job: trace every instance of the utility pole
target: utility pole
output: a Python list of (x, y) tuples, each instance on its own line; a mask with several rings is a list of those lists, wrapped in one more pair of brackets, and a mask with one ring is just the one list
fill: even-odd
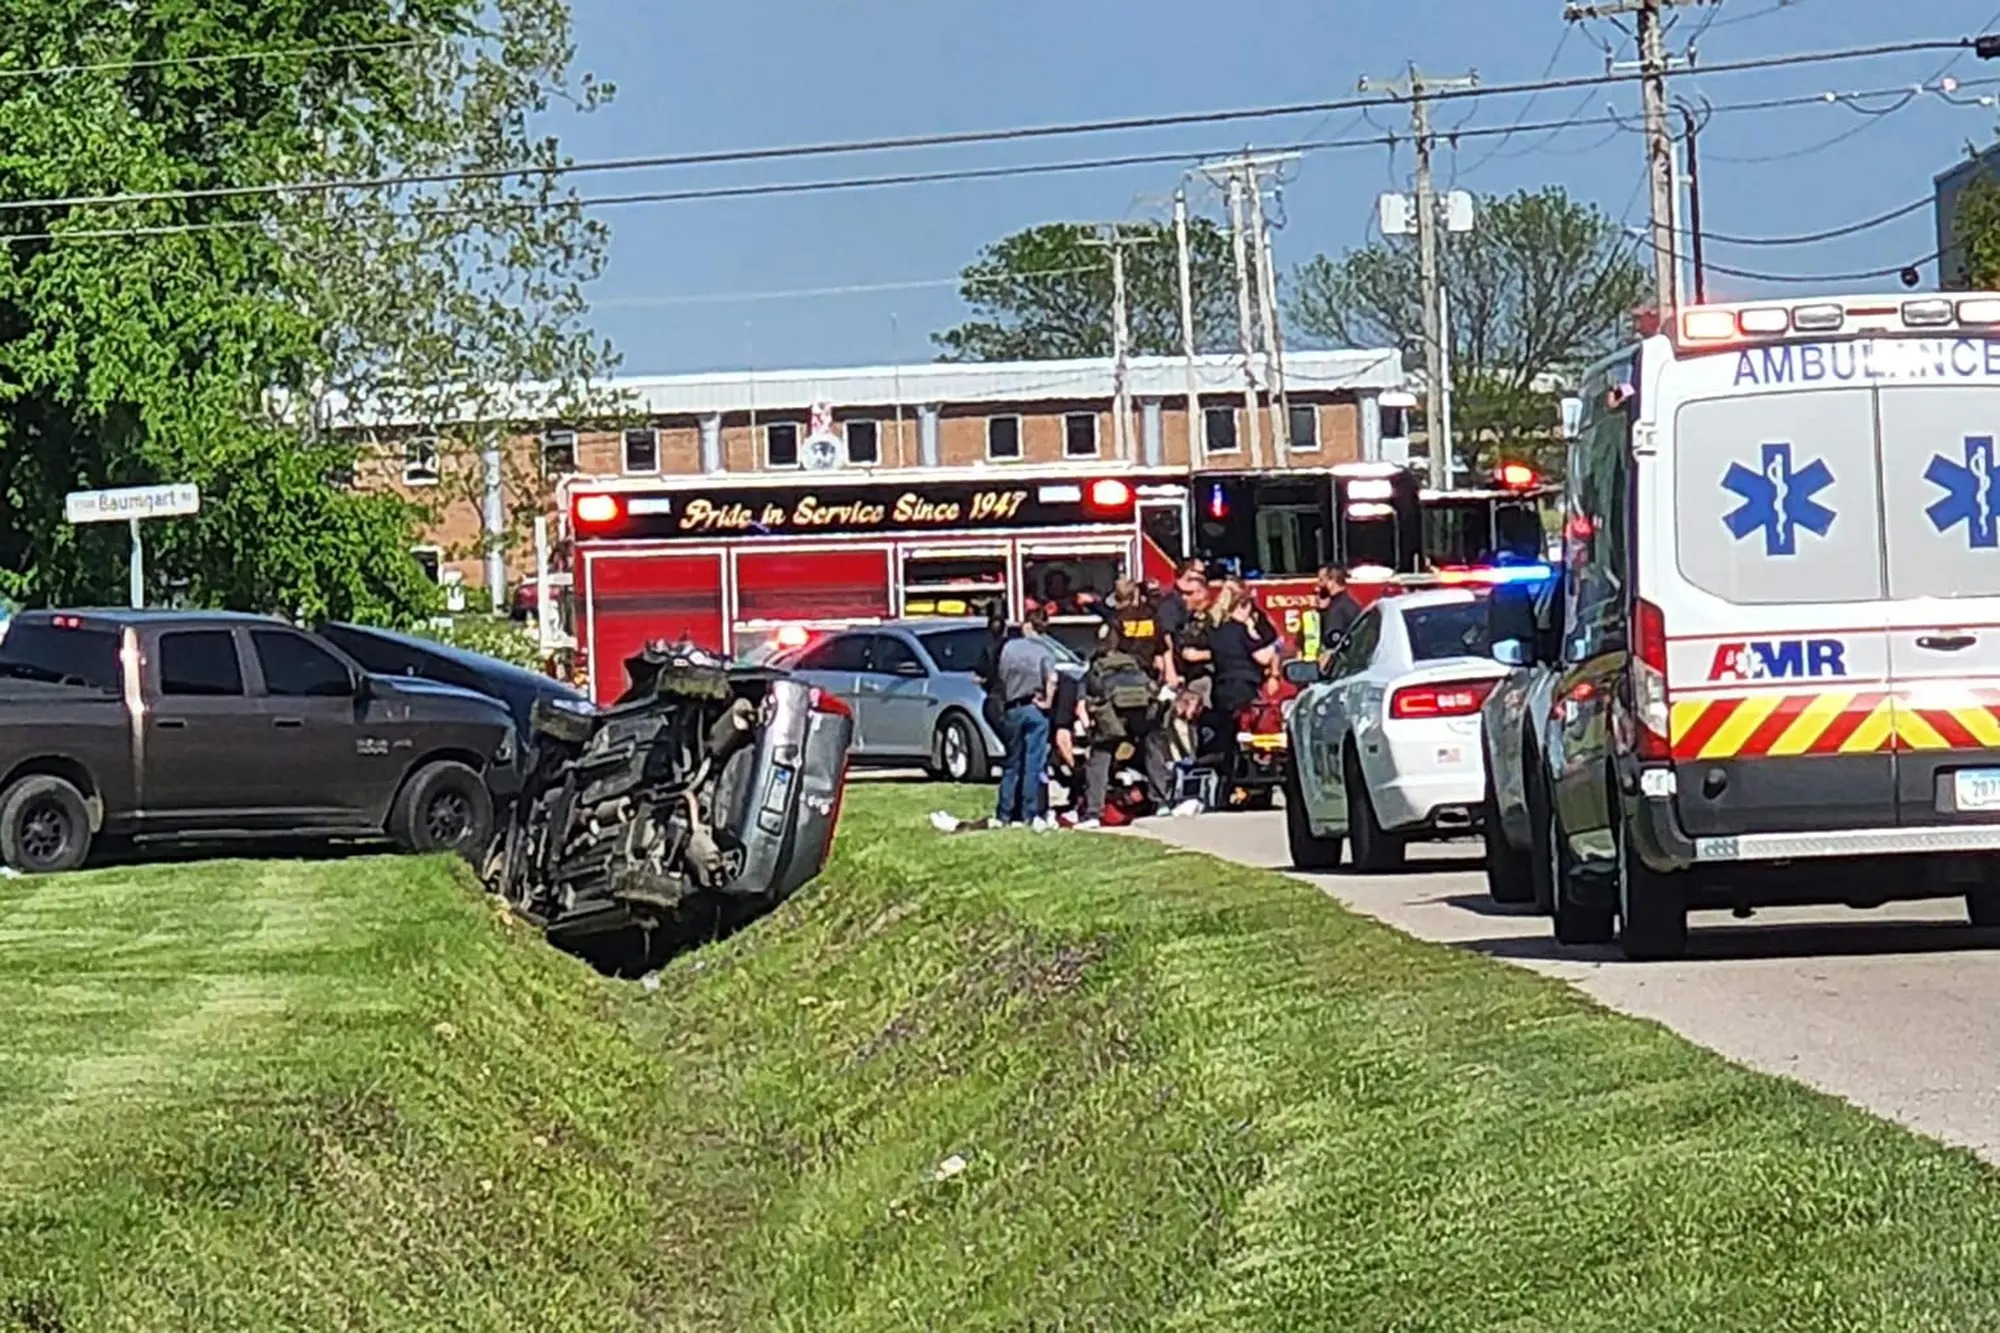
[(1416, 203), (1424, 348), (1426, 368), (1426, 427), (1431, 485), (1441, 490), (1447, 485), (1450, 444), (1444, 399), (1442, 330), (1436, 201), (1432, 172), (1432, 139), (1428, 101), (1434, 92), (1474, 88), (1479, 83), (1475, 72), (1459, 77), (1430, 79), (1412, 65), (1405, 78), (1397, 80), (1361, 79), (1360, 92), (1382, 92), (1411, 102), (1416, 158)]
[(1607, 3), (1569, 4), (1564, 13), (1569, 22), (1634, 15), (1636, 21), (1651, 196), (1651, 246), (1653, 250), (1656, 300), (1663, 318), (1678, 305), (1678, 239), (1675, 232), (1674, 152), (1668, 125), (1667, 75), (1671, 67), (1665, 46), (1667, 10), (1721, 0), (1611, 0)]
[(1187, 192), (1184, 183), (1174, 195), (1174, 222), (1178, 255), (1180, 317), (1185, 363), (1185, 384), (1189, 467), (1197, 470), (1206, 465), (1206, 444), (1205, 423), (1199, 390), (1198, 351), (1192, 288), (1192, 266)]
[(1087, 238), (1087, 243), (1109, 250), (1113, 285), (1112, 327), (1114, 384), (1114, 457), (1122, 461), (1132, 461), (1136, 456), (1133, 439), (1129, 385), (1129, 358), (1130, 338), (1125, 256), (1126, 246), (1147, 243), (1147, 239), (1127, 236), (1118, 222), (1105, 225), (1103, 236)]
[(1241, 175), (1231, 172), (1226, 185), (1238, 295), (1239, 333), (1245, 380), (1245, 406), (1247, 437), (1247, 460), (1252, 468), (1260, 466), (1262, 453), (1260, 419), (1259, 388), (1255, 374), (1250, 271), (1246, 243), (1244, 211), (1244, 185)]
[(1693, 300), (1697, 304), (1706, 303), (1706, 289), (1699, 167), (1697, 141), (1700, 127), (1695, 111), (1683, 102), (1678, 104), (1684, 124), (1686, 174), (1688, 185), (1688, 226), (1691, 256)]
[(1254, 174), (1250, 181), (1250, 212), (1251, 234), (1256, 248), (1257, 264), (1258, 303), (1261, 309), (1268, 405), (1271, 419), (1271, 434), (1274, 464), (1281, 467), (1290, 465), (1289, 413), (1285, 396), (1281, 343), (1276, 308), (1275, 275), (1271, 242), (1271, 229), (1263, 209), (1261, 184)]
[(1238, 290), (1239, 335), (1244, 368), (1249, 465), (1261, 466), (1263, 410), (1255, 365), (1261, 344), (1264, 363), (1276, 466), (1287, 461), (1287, 423), (1284, 405), (1280, 321), (1275, 298), (1275, 271), (1271, 252), (1270, 227), (1263, 208), (1264, 179), (1300, 157), (1295, 151), (1242, 157), (1202, 165), (1199, 173), (1224, 186), (1227, 195)]

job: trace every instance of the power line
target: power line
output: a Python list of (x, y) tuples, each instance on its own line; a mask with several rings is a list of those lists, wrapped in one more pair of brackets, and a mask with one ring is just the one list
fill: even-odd
[(1704, 239), (1735, 245), (1777, 247), (1816, 243), (1838, 239), (1862, 233), (1901, 219), (1932, 206), (1935, 200), (1926, 196), (1893, 210), (1847, 225), (1815, 233), (1791, 236), (1741, 237), (1704, 230)]
[[(1018, 127), (590, 161), (415, 173), (383, 177), (331, 179), (114, 194), (58, 196), (0, 201), (0, 211), (124, 205), (388, 189), (489, 180), (549, 178), (622, 171), (750, 163), (888, 151), (1030, 141), (1050, 138), (1272, 119), (1409, 104), (1406, 94)], [(1714, 75), (1875, 58), (1926, 51), (1974, 49), (1972, 38), (1926, 40), (1770, 56), (1701, 67), (1700, 74)], [(1549, 79), (1471, 89), (1439, 89), (1432, 95), (1435, 102), (1493, 95), (1520, 95), (1621, 85), (1646, 77), (1642, 73), (1609, 72), (1599, 75)]]
[[(597, 208), (814, 194), (851, 190), (1017, 178), (1147, 166), (1194, 164), (1224, 156), (1230, 149), (1202, 151), (1172, 150), (1061, 161), (830, 178), (822, 180), (767, 182), (595, 196), (567, 197), (547, 202), (522, 200), (404, 212), (397, 216), (411, 220), (434, 220), (566, 207)], [(0, 236), (0, 246), (38, 241), (142, 238), (259, 229), (273, 225), (271, 219), (260, 217), (174, 223), (65, 228)], [(1615, 113), (1593, 118), (1579, 118), (1519, 126), (1469, 127), (1459, 133), (1463, 139), (1608, 126), (1624, 128), (1627, 122)], [(1275, 152), (1299, 153), (1392, 147), (1407, 141), (1408, 135), (1385, 133), (1375, 137), (1329, 139), (1281, 145)], [(1713, 114), (1769, 110), (1824, 102), (1824, 94), (1713, 106)]]
[[(1704, 266), (1711, 271), (1746, 280), (1785, 285), (1820, 286), (1898, 276), (1906, 270), (1934, 262), (1941, 256), (1934, 250), (1923, 257), (1885, 268), (1856, 272), (1825, 274), (1774, 274), (1707, 262)], [(1641, 235), (1636, 239), (1649, 248), (1654, 244), (1649, 237)]]

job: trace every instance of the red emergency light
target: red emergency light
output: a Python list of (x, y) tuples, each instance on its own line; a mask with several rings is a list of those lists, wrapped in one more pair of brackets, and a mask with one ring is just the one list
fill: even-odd
[(573, 506), (574, 518), (579, 525), (600, 525), (616, 522), (620, 516), (621, 507), (617, 496), (608, 494), (588, 494), (577, 497)]
[(811, 635), (805, 627), (797, 625), (787, 625), (780, 628), (775, 635), (776, 642), (782, 649), (794, 649), (804, 647), (809, 641)]
[(1517, 490), (1529, 490), (1535, 488), (1540, 480), (1533, 468), (1526, 464), (1517, 462), (1502, 463), (1495, 471), (1495, 481), (1502, 489)]
[(1133, 500), (1132, 488), (1125, 481), (1115, 478), (1101, 478), (1091, 483), (1087, 491), (1087, 508), (1102, 512), (1116, 512), (1129, 508)]

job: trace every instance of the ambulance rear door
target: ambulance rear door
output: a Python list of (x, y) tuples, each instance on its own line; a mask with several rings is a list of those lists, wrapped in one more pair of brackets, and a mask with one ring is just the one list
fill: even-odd
[[(1660, 427), (1669, 439), (1672, 485), (1652, 488), (1639, 520), (1640, 601), (1657, 608), (1667, 642), (1670, 740), (1677, 776), (1677, 805), (1685, 831), (1698, 838), (1764, 833), (1894, 827), (1898, 810), (1874, 391), (1868, 385), (1767, 377), (1745, 371), (1737, 353), (1673, 361), (1664, 368)], [(1662, 529), (1672, 529), (1671, 544), (1654, 539)]]
[[(1885, 506), (1890, 665), (1896, 692), (1897, 782), (1901, 821), (1906, 827), (2000, 822), (2000, 454), (2000, 381), (1955, 383), (1883, 383), (1877, 393)], [(1950, 351), (1969, 361), (1977, 344), (1965, 339)]]

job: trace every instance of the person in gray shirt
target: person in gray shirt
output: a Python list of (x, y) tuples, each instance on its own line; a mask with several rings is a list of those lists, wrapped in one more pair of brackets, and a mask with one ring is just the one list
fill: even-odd
[(1004, 710), (1001, 734), (1006, 750), (999, 788), (995, 822), (1002, 827), (1025, 824), (1042, 832), (1053, 826), (1048, 813), (1047, 771), (1051, 734), (1048, 710), (1054, 699), (1056, 657), (1047, 642), (1048, 613), (1038, 606), (1025, 616), (1020, 637), (1009, 641), (999, 654), (998, 677)]

